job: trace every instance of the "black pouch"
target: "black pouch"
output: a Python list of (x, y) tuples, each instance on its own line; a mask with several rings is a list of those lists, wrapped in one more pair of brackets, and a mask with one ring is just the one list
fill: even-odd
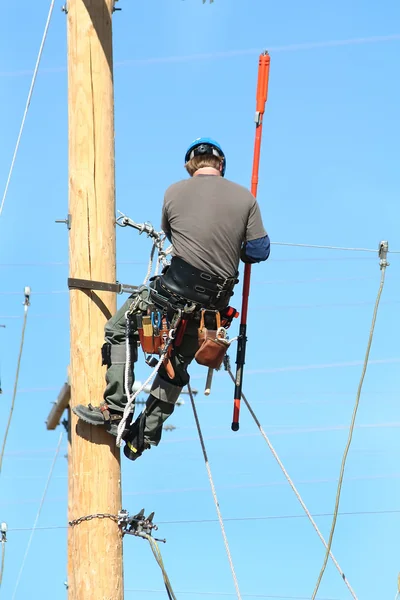
[(104, 343), (101, 349), (102, 362), (101, 364), (106, 366), (109, 368), (111, 365), (111, 344), (109, 343)]

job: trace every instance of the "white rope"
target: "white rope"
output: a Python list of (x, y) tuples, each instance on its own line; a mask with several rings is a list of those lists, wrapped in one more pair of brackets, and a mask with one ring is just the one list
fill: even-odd
[(139, 388), (132, 396), (129, 387), (129, 372), (131, 361), (129, 338), (126, 339), (126, 355), (125, 370), (124, 385), (127, 398), (127, 403), (124, 409), (123, 416), (118, 426), (116, 444), (119, 448), (122, 443), (122, 436), (124, 432), (126, 423), (128, 419), (131, 409), (137, 397), (151, 381), (158, 371), (165, 358), (169, 345), (170, 340), (174, 334), (174, 330), (169, 331), (169, 341), (167, 341), (166, 345), (161, 354), (159, 361), (152, 372), (144, 383)]
[(147, 272), (142, 285), (146, 285), (151, 275), (153, 267), (154, 254), (157, 246), (156, 240), (155, 242), (154, 240), (150, 255)]
[(23, 559), (17, 579), (13, 593), (12, 600), (14, 600), (21, 578), (22, 574), (33, 538), (37, 525), (41, 512), (52, 476), (61, 445), (63, 437), (63, 432), (61, 432), (56, 450), (43, 493), (36, 516)]
[(321, 570), (319, 574), (315, 588), (311, 600), (315, 600), (323, 576), (325, 571), (328, 559), (328, 553), (330, 550), (336, 525), (339, 508), (341, 492), (346, 462), (352, 439), (362, 388), (368, 365), (369, 356), (373, 338), (379, 305), (384, 285), (387, 260), (381, 261), (381, 274), (380, 283), (374, 309), (363, 367), (361, 376), (356, 396), (356, 400), (352, 415), (348, 438), (344, 452), (341, 465), (338, 485), (337, 490), (333, 518), (328, 543), (328, 547)]
[(24, 127), (33, 92), (41, 59), (48, 31), (53, 10), (55, 4), (55, 0), (52, 0), (50, 6), (46, 23), (34, 70), (31, 83), (23, 116), (17, 140), (8, 176), (0, 207), (0, 216), (1, 216), (8, 191), (20, 143)]
[(189, 393), (197, 429), (204, 458), (207, 472), (211, 488), (213, 498), (218, 518), (220, 525), (224, 543), (235, 587), (238, 600), (241, 600), (241, 595), (237, 578), (231, 555), (228, 540), (226, 534), (223, 520), (219, 505), (218, 498), (216, 492), (206, 449), (195, 404), (193, 394), (189, 382), (187, 385)]
[[(242, 393), (242, 398), (262, 435), (284, 475), (307, 516), (320, 539), (327, 549), (328, 545), (298, 491), (294, 483), (279, 457), (268, 437), (262, 427), (261, 424), (244, 394)], [(340, 566), (333, 554), (329, 550), (329, 555), (354, 599), (357, 600), (357, 597)], [(227, 370), (233, 382), (235, 381), (234, 375), (229, 367)]]

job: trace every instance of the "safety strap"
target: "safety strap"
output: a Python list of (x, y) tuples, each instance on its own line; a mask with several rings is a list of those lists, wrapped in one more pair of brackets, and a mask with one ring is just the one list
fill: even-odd
[(200, 328), (200, 329), (204, 329), (205, 327), (204, 318), (205, 320), (205, 314), (206, 312), (210, 312), (215, 313), (216, 325), (216, 329), (219, 330), (221, 326), (221, 321), (220, 312), (216, 310), (206, 309), (201, 309)]
[(138, 290), (138, 286), (134, 286), (126, 284), (122, 284), (118, 282), (114, 283), (108, 283), (99, 281), (95, 281), (83, 279), (73, 278), (68, 278), (68, 289), (84, 289), (104, 291), (120, 293), (134, 293)]

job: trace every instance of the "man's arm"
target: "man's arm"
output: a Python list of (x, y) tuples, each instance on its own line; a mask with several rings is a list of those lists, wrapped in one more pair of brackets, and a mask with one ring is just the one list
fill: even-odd
[(241, 250), (241, 260), (245, 263), (249, 263), (251, 264), (261, 262), (267, 260), (270, 254), (270, 240), (268, 235), (265, 235), (264, 237), (249, 241), (244, 244)]
[(268, 235), (264, 228), (259, 205), (254, 197), (250, 211), (246, 231), (246, 238), (241, 250), (241, 260), (246, 263), (257, 263), (267, 260), (270, 254), (270, 240)]
[(162, 210), (161, 227), (161, 229), (165, 232), (166, 236), (170, 243), (171, 241), (171, 232), (169, 224), (167, 211), (166, 206), (165, 197)]

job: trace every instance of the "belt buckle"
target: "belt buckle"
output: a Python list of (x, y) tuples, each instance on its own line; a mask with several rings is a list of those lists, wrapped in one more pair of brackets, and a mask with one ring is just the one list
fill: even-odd
[(226, 278), (225, 279), (222, 284), (217, 284), (217, 286), (219, 290), (217, 294), (216, 298), (219, 299), (223, 291), (228, 291), (224, 289), (229, 280), (230, 279)]

